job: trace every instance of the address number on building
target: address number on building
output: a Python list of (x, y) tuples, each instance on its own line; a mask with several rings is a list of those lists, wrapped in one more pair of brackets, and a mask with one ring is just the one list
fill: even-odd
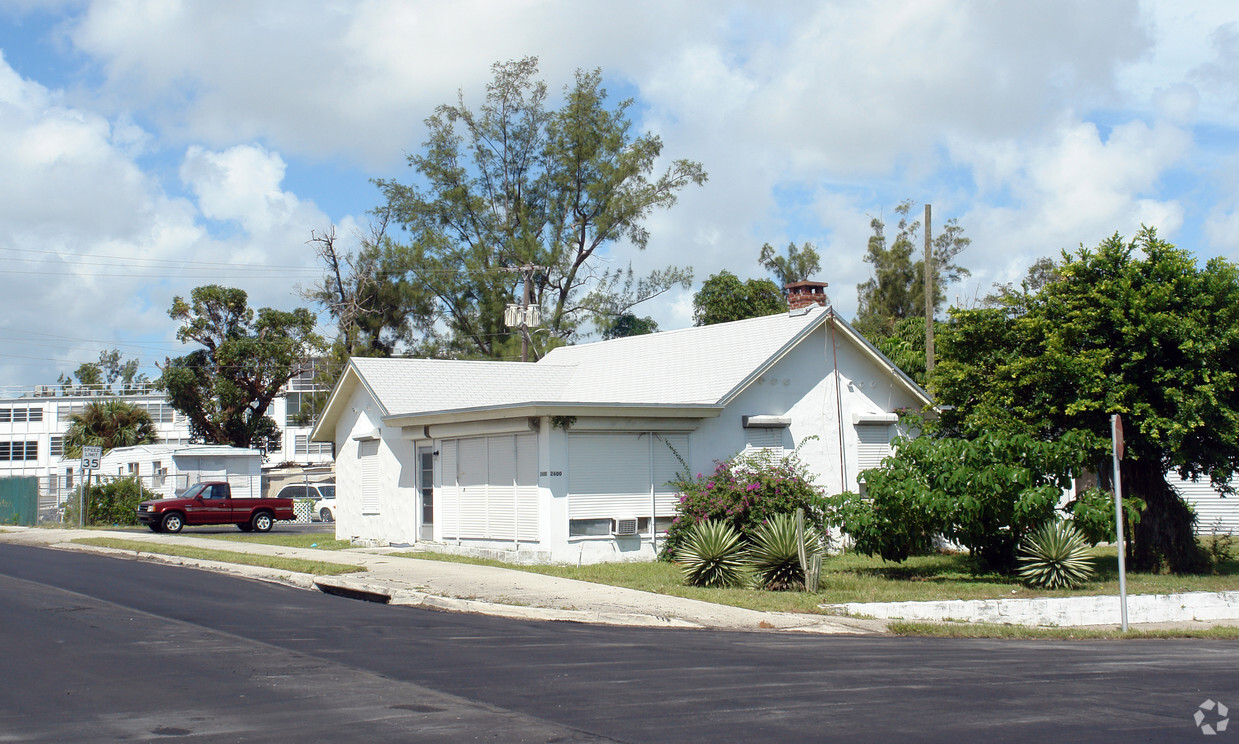
[(81, 465), (81, 470), (98, 470), (100, 467), (100, 462), (102, 454), (102, 447), (96, 446), (85, 446), (82, 448)]
[(563, 471), (559, 470), (553, 470), (551, 471), (540, 471), (539, 474), (540, 477), (547, 477), (548, 475), (552, 477), (560, 477), (563, 475)]

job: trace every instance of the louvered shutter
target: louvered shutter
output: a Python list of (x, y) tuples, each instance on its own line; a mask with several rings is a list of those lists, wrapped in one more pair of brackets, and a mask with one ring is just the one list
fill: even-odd
[(379, 441), (375, 440), (359, 441), (357, 455), (361, 478), (361, 514), (378, 514), (380, 509), (379, 471), (378, 462)]

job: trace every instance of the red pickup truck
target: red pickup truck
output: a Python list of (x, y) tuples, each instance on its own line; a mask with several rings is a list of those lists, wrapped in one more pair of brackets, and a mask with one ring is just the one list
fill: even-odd
[(205, 525), (234, 524), (242, 531), (268, 532), (276, 520), (295, 520), (293, 500), (289, 498), (232, 498), (229, 484), (225, 482), (205, 482), (194, 485), (177, 498), (143, 501), (137, 508), (137, 519), (155, 532), (177, 533), (186, 525)]

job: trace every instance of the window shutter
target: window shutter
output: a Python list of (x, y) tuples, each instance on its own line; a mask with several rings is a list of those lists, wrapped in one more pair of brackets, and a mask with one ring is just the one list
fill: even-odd
[(380, 514), (379, 470), (378, 465), (378, 456), (379, 442), (375, 440), (358, 442), (358, 462), (361, 473), (361, 508), (362, 514)]

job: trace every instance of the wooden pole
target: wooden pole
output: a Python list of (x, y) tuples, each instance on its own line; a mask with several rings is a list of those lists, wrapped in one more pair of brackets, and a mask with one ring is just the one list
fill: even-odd
[(924, 213), (924, 280), (926, 327), (926, 376), (933, 371), (935, 358), (934, 337), (934, 299), (935, 295), (933, 255), (932, 250), (931, 205), (926, 203)]
[(521, 362), (528, 362), (529, 349), (528, 310), (531, 299), (531, 291), (530, 282), (533, 269), (533, 265), (528, 265), (523, 267), (523, 290), (522, 313), (521, 329), (522, 341), (522, 353)]

